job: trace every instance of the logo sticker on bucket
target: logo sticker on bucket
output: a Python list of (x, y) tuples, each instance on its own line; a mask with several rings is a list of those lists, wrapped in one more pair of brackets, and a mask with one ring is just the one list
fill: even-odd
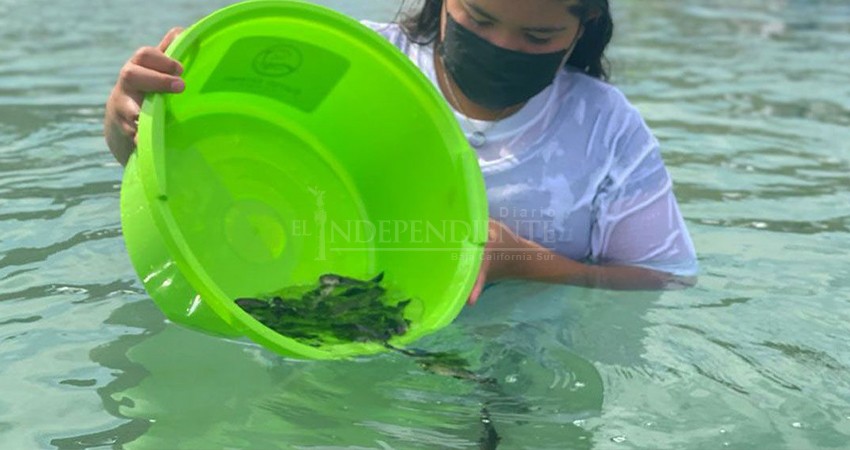
[(295, 107), (305, 112), (310, 112), (317, 108), (344, 76), (350, 66), (349, 61), (341, 56), (321, 47), (305, 42), (288, 39), (265, 37), (248, 37), (235, 42), (228, 50), (208, 79), (201, 92), (244, 92), (272, 98)]
[(303, 57), (298, 49), (289, 45), (280, 45), (267, 48), (261, 52), (255, 57), (252, 65), (255, 72), (260, 75), (274, 77), (286, 76), (298, 70), (302, 63)]

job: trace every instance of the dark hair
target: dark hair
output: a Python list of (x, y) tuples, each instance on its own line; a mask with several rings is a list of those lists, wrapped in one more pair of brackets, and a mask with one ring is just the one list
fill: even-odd
[[(608, 62), (603, 53), (612, 38), (614, 27), (608, 0), (578, 0), (578, 5), (570, 7), (570, 12), (579, 18), (584, 27), (584, 33), (578, 42), (567, 64), (593, 77), (605, 80), (609, 78)], [(405, 33), (412, 41), (422, 45), (427, 45), (436, 41), (440, 27), (441, 12), (444, 0), (424, 0), (421, 9), (403, 17), (400, 23)]]

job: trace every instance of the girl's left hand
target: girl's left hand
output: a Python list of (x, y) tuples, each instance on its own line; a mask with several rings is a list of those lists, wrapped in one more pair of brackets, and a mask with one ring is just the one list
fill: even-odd
[(515, 253), (522, 247), (524, 240), (516, 235), (504, 224), (491, 218), (488, 225), (488, 241), (486, 245), (480, 270), (476, 282), (468, 299), (468, 305), (475, 305), (486, 283), (510, 277), (513, 269), (511, 254)]

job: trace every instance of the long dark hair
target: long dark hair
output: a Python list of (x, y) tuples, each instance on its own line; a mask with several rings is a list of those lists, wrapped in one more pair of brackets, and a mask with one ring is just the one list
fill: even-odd
[[(575, 48), (567, 63), (590, 76), (604, 80), (608, 80), (609, 76), (608, 61), (603, 54), (612, 37), (614, 28), (608, 0), (579, 0), (577, 5), (570, 7), (570, 12), (581, 20), (584, 27), (584, 33), (577, 43)], [(421, 8), (411, 14), (404, 16), (400, 21), (403, 30), (412, 41), (422, 45), (432, 44), (437, 39), (440, 27), (441, 13), (444, 0), (424, 0)]]

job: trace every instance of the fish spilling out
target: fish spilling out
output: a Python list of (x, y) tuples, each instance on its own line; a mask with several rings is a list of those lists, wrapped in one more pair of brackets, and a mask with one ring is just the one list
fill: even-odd
[[(385, 287), (380, 286), (385, 273), (381, 273), (370, 280), (362, 280), (335, 274), (326, 274), (319, 277), (317, 286), (295, 286), (268, 296), (239, 298), (235, 303), (255, 319), (276, 332), (311, 346), (352, 342), (371, 342), (380, 343), (391, 350), (413, 358), (424, 371), (434, 374), (468, 381), (491, 387), (497, 387), (496, 379), (481, 376), (469, 369), (467, 360), (457, 354), (446, 352), (434, 352), (393, 346), (388, 341), (407, 332), (411, 322), (405, 315), (405, 309), (413, 300), (400, 296), (393, 300)], [(483, 428), (479, 443), (480, 449), (495, 449), (501, 440), (490, 418), (486, 405), (480, 411), (480, 422)]]
[(350, 342), (385, 342), (395, 336), (406, 334), (411, 320), (404, 318), (404, 310), (411, 300), (393, 301), (388, 298), (387, 291), (380, 283), (383, 279), (383, 272), (369, 280), (361, 280), (334, 274), (326, 274), (319, 277), (318, 286), (292, 287), (272, 295), (260, 298), (238, 298), (236, 304), (258, 321), (278, 333), (312, 346)]

